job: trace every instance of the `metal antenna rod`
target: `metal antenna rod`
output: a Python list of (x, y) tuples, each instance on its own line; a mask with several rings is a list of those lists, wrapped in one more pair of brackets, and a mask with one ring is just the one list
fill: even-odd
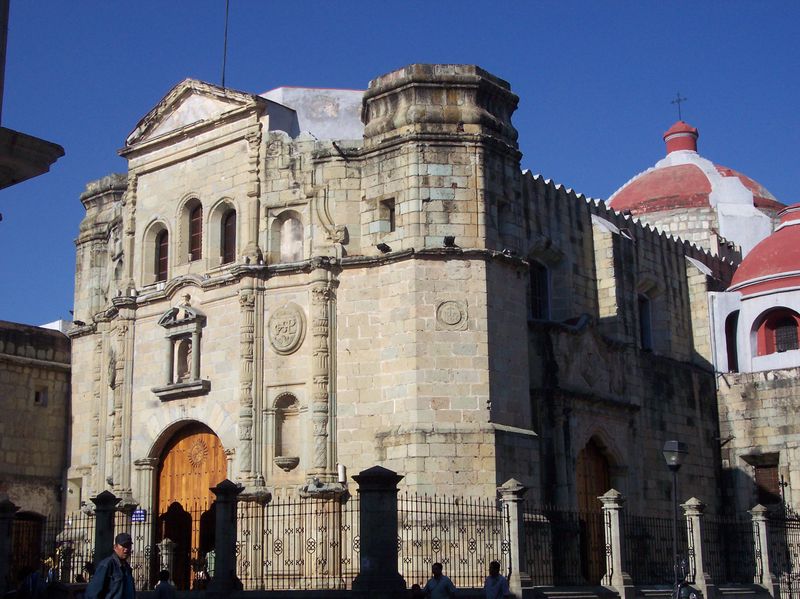
[(221, 86), (224, 88), (225, 86), (225, 76), (226, 68), (227, 50), (228, 28), (228, 22), (229, 8), (230, 0), (226, 0), (225, 24), (224, 35), (223, 61), (222, 70)]

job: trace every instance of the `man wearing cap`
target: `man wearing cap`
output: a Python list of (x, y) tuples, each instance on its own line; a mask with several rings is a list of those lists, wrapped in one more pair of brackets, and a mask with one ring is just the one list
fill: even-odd
[(135, 590), (131, 567), (128, 563), (132, 548), (132, 537), (127, 533), (120, 533), (115, 537), (112, 554), (99, 562), (94, 575), (88, 585), (84, 595), (85, 599), (135, 599)]

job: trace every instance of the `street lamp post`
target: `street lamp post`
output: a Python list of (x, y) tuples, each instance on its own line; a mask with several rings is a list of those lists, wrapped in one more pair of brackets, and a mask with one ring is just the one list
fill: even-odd
[(679, 570), (677, 545), (678, 541), (678, 511), (677, 488), (677, 474), (683, 462), (683, 459), (688, 453), (686, 444), (676, 440), (670, 440), (665, 443), (662, 452), (668, 467), (672, 473), (673, 477), (672, 486), (673, 510), (673, 565), (674, 575), (673, 598), (679, 599)]

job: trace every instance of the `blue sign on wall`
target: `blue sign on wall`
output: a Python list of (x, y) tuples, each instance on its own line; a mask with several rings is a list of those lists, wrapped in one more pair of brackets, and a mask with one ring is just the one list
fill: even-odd
[(131, 515), (131, 522), (145, 522), (147, 513), (145, 509), (138, 508), (133, 511)]

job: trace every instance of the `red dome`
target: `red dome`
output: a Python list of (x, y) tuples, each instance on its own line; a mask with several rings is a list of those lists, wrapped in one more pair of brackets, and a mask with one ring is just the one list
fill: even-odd
[(619, 190), (610, 201), (610, 206), (617, 211), (628, 210), (632, 213), (654, 212), (689, 207), (708, 207), (711, 185), (706, 175), (698, 166), (690, 164), (681, 164), (652, 170), (635, 179)]
[(678, 121), (663, 135), (666, 145), (667, 157), (620, 188), (609, 200), (609, 206), (618, 211), (629, 211), (635, 215), (687, 208), (710, 207), (709, 197), (715, 185), (721, 180), (717, 177), (735, 177), (752, 193), (755, 207), (772, 215), (785, 207), (761, 185), (750, 178), (732, 169), (714, 164), (698, 155), (696, 142), (699, 136), (697, 129), (683, 121)]
[(755, 246), (746, 257), (734, 274), (729, 291), (741, 291), (745, 296), (759, 293), (800, 286), (800, 203), (785, 208), (780, 212), (781, 224), (775, 232)]

